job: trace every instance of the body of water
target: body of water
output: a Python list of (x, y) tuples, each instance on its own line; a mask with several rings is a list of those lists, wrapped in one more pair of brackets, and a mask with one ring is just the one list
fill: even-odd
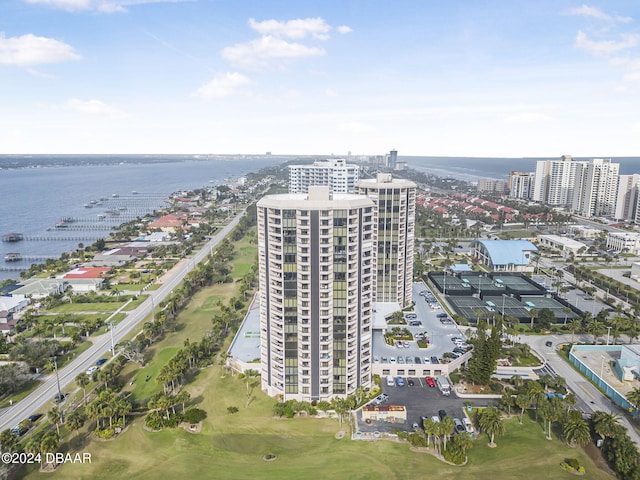
[[(100, 157), (90, 156), (91, 162), (83, 162), (80, 156), (67, 157), (58, 155), (49, 157), (30, 157), (23, 160), (30, 168), (15, 168), (0, 170), (0, 188), (2, 195), (0, 205), (0, 235), (17, 232), (25, 235), (25, 240), (18, 242), (0, 242), (0, 279), (19, 278), (19, 271), (7, 271), (6, 268), (24, 267), (41, 261), (4, 262), (4, 256), (10, 252), (20, 253), (24, 257), (58, 257), (61, 253), (75, 250), (80, 242), (87, 246), (99, 238), (106, 237), (112, 227), (167, 206), (166, 199), (171, 193), (222, 184), (263, 168), (281, 163), (283, 158), (271, 156), (224, 158), (196, 158), (192, 156), (136, 156), (104, 157), (109, 160), (100, 164)], [(60, 228), (59, 222), (65, 221), (67, 227)]]
[[(547, 160), (551, 158), (480, 158), (458, 157), (434, 157), (400, 156), (399, 158), (407, 162), (407, 167), (442, 177), (450, 176), (455, 178), (471, 182), (476, 182), (481, 178), (507, 179), (510, 171), (535, 172), (536, 160)], [(640, 157), (614, 157), (610, 159), (616, 163), (620, 163), (620, 174), (627, 175), (640, 173)], [(592, 158), (576, 158), (574, 159), (583, 162)], [(591, 157), (595, 159), (604, 157)]]

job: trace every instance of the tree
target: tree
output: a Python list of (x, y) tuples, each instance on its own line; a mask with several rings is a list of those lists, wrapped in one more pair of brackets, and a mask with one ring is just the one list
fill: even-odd
[(478, 423), (480, 427), (490, 438), (489, 446), (493, 448), (497, 445), (494, 442), (495, 436), (504, 434), (505, 428), (499, 410), (493, 407), (489, 407), (478, 413)]
[(510, 411), (511, 407), (515, 405), (515, 399), (510, 391), (506, 392), (504, 392), (501, 399), (501, 404), (508, 409), (508, 414), (510, 417)]
[[(53, 432), (48, 432), (42, 439), (40, 443), (40, 452), (44, 454), (49, 453), (54, 453), (58, 451), (60, 443), (59, 439), (59, 435)], [(46, 457), (46, 455), (43, 456)]]
[(634, 387), (626, 396), (627, 401), (632, 405), (634, 406), (636, 410), (638, 410), (640, 405), (640, 388), (636, 387)]
[(539, 312), (535, 309), (531, 309), (529, 313), (530, 319), (530, 328), (533, 329), (534, 324), (534, 320), (539, 316)]
[[(429, 446), (431, 436), (435, 436), (435, 435), (439, 434), (439, 422), (435, 422), (432, 418), (424, 419), (423, 426), (424, 430), (427, 437), (427, 446)], [(435, 446), (435, 437), (434, 439), (434, 448)]]
[(587, 445), (591, 441), (590, 429), (588, 423), (580, 418), (570, 420), (565, 424), (563, 432), (566, 440), (571, 446), (575, 446), (577, 444), (583, 446)]
[(75, 379), (75, 381), (78, 386), (83, 389), (83, 393), (84, 403), (86, 407), (87, 401), (86, 388), (90, 382), (90, 379), (86, 372), (81, 372)]
[(521, 409), (521, 412), (519, 418), (519, 423), (522, 424), (522, 420), (523, 414), (526, 408), (527, 408), (531, 405), (531, 401), (529, 397), (523, 394), (518, 394), (515, 400), (515, 404)]
[(76, 432), (76, 438), (77, 438), (79, 430), (84, 424), (86, 419), (85, 415), (78, 410), (76, 410), (69, 414), (67, 418), (67, 422), (68, 427)]
[(52, 409), (48, 411), (47, 416), (50, 422), (54, 424), (56, 427), (57, 432), (58, 436), (60, 435), (59, 428), (59, 424), (61, 423), (62, 419), (62, 414), (61, 410), (57, 407), (53, 407)]
[(568, 327), (572, 334), (571, 341), (572, 345), (574, 342), (574, 334), (582, 328), (582, 324), (580, 320), (576, 318), (574, 318), (569, 322)]
[(249, 369), (244, 372), (246, 389), (246, 401), (245, 408), (248, 408), (252, 397), (252, 392), (255, 385), (252, 380), (259, 376), (261, 374), (257, 370)]
[(448, 416), (444, 416), (439, 423), (439, 433), (443, 438), (443, 443), (444, 448), (445, 452), (447, 448), (447, 440), (453, 432), (455, 428), (454, 422), (452, 418)]
[(605, 437), (612, 438), (618, 435), (624, 428), (619, 422), (619, 416), (615, 414), (601, 411), (596, 411), (591, 416), (591, 420), (594, 426), (594, 429), (597, 434)]

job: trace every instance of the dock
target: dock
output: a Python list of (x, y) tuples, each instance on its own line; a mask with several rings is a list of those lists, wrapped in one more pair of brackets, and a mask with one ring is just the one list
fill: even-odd
[(2, 236), (2, 241), (5, 242), (16, 242), (20, 241), (24, 239), (24, 237), (22, 233), (9, 233)]

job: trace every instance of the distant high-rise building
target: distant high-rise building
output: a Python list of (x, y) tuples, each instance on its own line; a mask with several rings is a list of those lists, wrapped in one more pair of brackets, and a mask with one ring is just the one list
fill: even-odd
[(533, 194), (535, 174), (532, 172), (524, 172), (512, 171), (509, 175), (508, 183), (509, 197), (514, 199), (529, 200), (532, 198)]
[(638, 197), (638, 188), (640, 184), (640, 174), (634, 174), (632, 175), (619, 175), (618, 188), (614, 218), (621, 220), (635, 221), (637, 213)]
[(284, 400), (317, 401), (353, 394), (358, 387), (371, 388), (372, 323), (376, 268), (375, 231), (377, 224), (377, 210), (373, 201), (365, 196), (349, 194), (330, 194), (329, 187), (310, 186), (307, 193), (264, 196), (257, 204), (260, 298), (262, 388), (271, 396), (281, 395)]
[(312, 164), (293, 165), (289, 166), (289, 193), (307, 193), (309, 186), (329, 186), (331, 191), (335, 193), (353, 193), (356, 185), (359, 179), (359, 166), (354, 164), (348, 164), (345, 159), (330, 159), (323, 161), (316, 161)]
[(370, 198), (374, 201), (377, 207), (377, 224), (376, 228), (377, 260), (376, 302), (396, 302), (402, 306), (410, 305), (412, 298), (413, 267), (414, 257), (416, 184), (410, 181), (402, 179), (394, 179), (391, 174), (381, 173), (374, 179), (361, 180), (358, 185), (357, 192)]
[(478, 179), (477, 192), (486, 192), (493, 193), (502, 194), (506, 193), (507, 187), (507, 182), (503, 180), (492, 179), (484, 178)]
[(536, 166), (535, 177), (532, 200), (541, 203), (553, 206), (571, 207), (573, 200), (573, 192), (575, 181), (576, 163), (570, 155), (563, 155), (560, 160), (542, 160), (536, 162)]
[(388, 156), (388, 163), (387, 165), (389, 169), (394, 170), (396, 169), (397, 161), (398, 161), (397, 156), (398, 153), (397, 150), (391, 150)]
[(587, 162), (576, 162), (575, 185), (572, 206), (573, 211), (583, 216), (613, 216), (615, 212), (618, 183), (619, 163), (612, 163), (610, 159), (593, 159)]

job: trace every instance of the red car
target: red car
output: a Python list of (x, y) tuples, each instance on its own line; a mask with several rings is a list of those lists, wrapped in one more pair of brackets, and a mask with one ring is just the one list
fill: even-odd
[(426, 379), (426, 381), (429, 387), (435, 387), (436, 385), (434, 380), (431, 376), (427, 376)]

